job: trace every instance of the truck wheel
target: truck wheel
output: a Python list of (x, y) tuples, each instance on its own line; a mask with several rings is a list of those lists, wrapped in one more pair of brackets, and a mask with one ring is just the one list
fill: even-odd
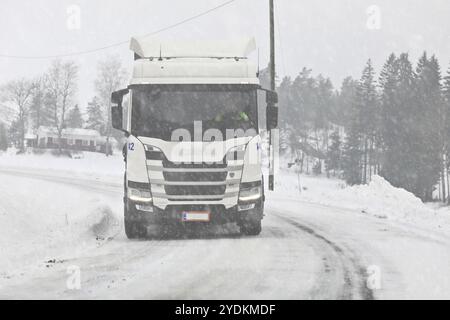
[(124, 223), (125, 227), (125, 232), (128, 239), (137, 239), (144, 238), (146, 235), (146, 230), (144, 226), (140, 222), (136, 221), (132, 221), (125, 219)]
[(259, 220), (253, 221), (247, 221), (240, 225), (240, 232), (245, 235), (252, 236), (256, 236), (260, 234), (262, 230), (262, 221), (258, 219)]
[(128, 208), (128, 204), (126, 199), (124, 196), (124, 221), (125, 233), (128, 239), (138, 239), (143, 238), (147, 235), (147, 231), (145, 225), (129, 212)]

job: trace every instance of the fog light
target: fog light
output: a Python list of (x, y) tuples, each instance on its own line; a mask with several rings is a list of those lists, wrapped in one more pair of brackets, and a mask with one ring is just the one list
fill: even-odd
[(140, 211), (151, 212), (153, 212), (153, 206), (151, 205), (140, 204), (136, 204), (136, 209)]
[(255, 201), (261, 198), (262, 191), (260, 186), (256, 186), (251, 188), (241, 189), (239, 196), (239, 201), (246, 202), (251, 201)]
[(138, 189), (132, 188), (128, 188), (128, 198), (132, 201), (144, 203), (151, 203), (152, 201), (152, 196), (150, 191), (148, 190)]
[(251, 210), (255, 208), (255, 204), (254, 203), (252, 204), (248, 204), (238, 205), (238, 211), (244, 211)]

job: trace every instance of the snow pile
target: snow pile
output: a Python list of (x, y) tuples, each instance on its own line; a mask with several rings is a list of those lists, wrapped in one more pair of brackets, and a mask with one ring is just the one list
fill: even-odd
[(380, 176), (374, 176), (368, 185), (363, 185), (348, 187), (329, 195), (327, 201), (340, 204), (380, 218), (401, 219), (410, 219), (418, 216), (431, 215), (435, 214), (420, 199), (404, 189), (393, 187), (390, 183)]
[(314, 176), (298, 175), (291, 171), (281, 171), (276, 178), (276, 190), (274, 194), (269, 193), (268, 196), (280, 199), (287, 198), (339, 208), (353, 210), (360, 213), (370, 215), (382, 219), (387, 219), (440, 229), (444, 227), (450, 229), (450, 207), (439, 207), (435, 205), (425, 204), (413, 194), (401, 188), (396, 188), (383, 178), (379, 176), (374, 176), (368, 185), (348, 186), (340, 179), (328, 179), (323, 176)]

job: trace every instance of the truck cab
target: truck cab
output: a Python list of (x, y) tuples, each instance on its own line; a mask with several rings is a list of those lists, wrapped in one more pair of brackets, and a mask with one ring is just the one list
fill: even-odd
[[(202, 43), (198, 42), (172, 43), (133, 38), (130, 45), (135, 57), (132, 77), (128, 88), (112, 93), (111, 106), (113, 127), (124, 132), (128, 140), (124, 149), (125, 164), (124, 187), (124, 216), (126, 236), (131, 239), (144, 237), (149, 229), (161, 229), (167, 226), (178, 226), (188, 224), (216, 224), (237, 223), (242, 233), (248, 235), (257, 235), (261, 232), (265, 197), (261, 157), (262, 145), (260, 119), (266, 117), (267, 129), (275, 129), (277, 120), (277, 93), (261, 89), (256, 68), (247, 57), (256, 47), (253, 39), (230, 44), (225, 42)], [(261, 117), (261, 91), (266, 98), (265, 115)]]

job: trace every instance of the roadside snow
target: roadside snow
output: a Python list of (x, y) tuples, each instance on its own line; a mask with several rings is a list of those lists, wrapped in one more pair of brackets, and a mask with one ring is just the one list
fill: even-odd
[[(20, 276), (23, 272), (36, 271), (52, 267), (60, 258), (67, 259), (80, 255), (87, 250), (97, 246), (120, 233), (122, 228), (122, 207), (121, 188), (123, 163), (120, 157), (106, 157), (100, 154), (85, 153), (85, 159), (58, 158), (50, 155), (18, 155), (4, 154), (0, 156), (0, 280)], [(105, 182), (105, 192), (92, 192), (90, 185), (92, 180)], [(64, 183), (35, 179), (36, 175), (56, 178), (69, 183)], [(77, 185), (70, 185), (75, 181)]]
[(12, 151), (0, 155), (0, 168), (19, 169), (36, 169), (42, 172), (54, 172), (56, 171), (76, 176), (85, 176), (94, 175), (103, 178), (115, 178), (123, 176), (124, 162), (121, 154), (117, 152), (112, 156), (107, 157), (103, 154), (90, 152), (83, 152), (81, 159), (72, 159), (66, 156), (62, 156), (58, 157), (48, 153), (40, 154), (29, 153), (17, 155)]
[[(418, 224), (422, 227), (427, 227), (443, 229), (450, 231), (450, 209), (447, 207), (440, 207), (434, 204), (425, 204), (411, 193), (401, 188), (393, 187), (390, 183), (380, 176), (374, 176), (368, 185), (352, 186), (347, 186), (343, 181), (336, 179), (327, 179), (324, 177), (320, 177), (301, 175), (299, 180), (297, 175), (292, 172), (285, 171), (281, 171), (277, 181), (276, 191), (276, 196), (282, 196), (319, 204), (353, 210), (379, 218)], [(300, 180), (300, 189), (298, 186)]]
[[(403, 189), (394, 187), (380, 176), (374, 176), (368, 185), (356, 186), (349, 187), (341, 180), (334, 178), (329, 179), (324, 177), (309, 175), (297, 175), (294, 168), (290, 170), (280, 170), (276, 177), (276, 190), (274, 194), (268, 193), (268, 197), (273, 196), (279, 198), (287, 197), (309, 202), (353, 210), (382, 219), (386, 219), (409, 222), (433, 227), (450, 229), (450, 209), (446, 207), (440, 207), (435, 204), (424, 204), (412, 194)], [(67, 157), (56, 157), (50, 154), (44, 154), (40, 155), (32, 154), (17, 155), (13, 152), (8, 152), (0, 155), (0, 169), (7, 170), (19, 169), (23, 172), (38, 172), (43, 175), (55, 175), (69, 177), (73, 179), (78, 178), (112, 183), (116, 185), (122, 184), (123, 170), (123, 162), (122, 155), (117, 152), (112, 158), (98, 153), (84, 152), (82, 159), (71, 159)]]
[[(70, 256), (92, 246), (116, 233), (120, 233), (122, 214), (121, 186), (123, 174), (123, 162), (120, 154), (108, 157), (102, 154), (85, 152), (82, 159), (73, 159), (46, 154), (40, 155), (31, 154), (17, 155), (10, 153), (0, 155), (0, 270), (14, 270), (16, 266), (22, 266), (35, 261), (43, 262), (57, 256)], [(281, 170), (276, 178), (276, 193), (267, 193), (268, 197), (279, 200), (288, 199), (346, 209), (382, 219), (404, 222), (429, 229), (450, 232), (450, 208), (424, 204), (412, 194), (402, 189), (393, 187), (383, 178), (375, 176), (369, 185), (348, 187), (342, 180), (303, 175), (299, 177), (293, 171)], [(34, 178), (47, 176), (58, 178), (63, 184)], [(19, 171), (22, 175), (1, 174), (15, 170)]]

